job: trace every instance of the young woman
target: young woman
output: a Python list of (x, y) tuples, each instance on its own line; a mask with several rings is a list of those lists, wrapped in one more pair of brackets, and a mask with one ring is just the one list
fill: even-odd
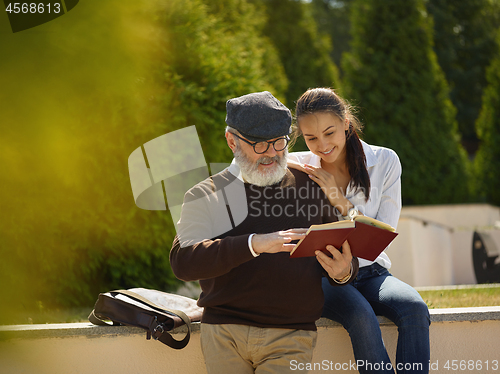
[[(304, 93), (297, 102), (295, 136), (303, 136), (309, 151), (289, 154), (288, 166), (302, 170), (325, 191), (332, 205), (337, 208), (339, 219), (350, 219), (359, 214), (366, 215), (391, 225), (396, 228), (401, 210), (401, 166), (397, 154), (392, 150), (367, 144), (358, 137), (361, 125), (352, 112), (351, 107), (334, 90), (327, 88), (314, 88)], [(393, 276), (388, 271), (391, 265), (389, 257), (383, 252), (374, 262), (359, 258), (359, 272), (356, 278), (350, 285), (343, 287), (332, 287), (324, 278), (323, 287), (325, 298), (323, 316), (341, 323), (350, 335), (356, 361), (364, 364), (357, 367), (360, 373), (394, 373), (393, 367), (399, 373), (427, 373), (430, 353), (429, 342), (429, 328), (430, 320), (427, 306), (416, 290)], [(384, 316), (396, 323), (399, 332), (395, 364), (391, 364), (383, 342), (376, 314)]]

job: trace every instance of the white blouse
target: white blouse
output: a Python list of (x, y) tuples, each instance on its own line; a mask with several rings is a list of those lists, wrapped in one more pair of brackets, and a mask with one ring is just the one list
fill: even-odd
[[(356, 191), (349, 183), (345, 197), (363, 214), (388, 224), (397, 229), (397, 226), (402, 205), (401, 198), (401, 176), (402, 170), (399, 158), (393, 150), (382, 147), (370, 145), (361, 140), (366, 159), (368, 172), (370, 180), (370, 197), (368, 201), (365, 201), (365, 195), (363, 191)], [(289, 153), (288, 158), (298, 163), (321, 167), (321, 158), (309, 151)], [(385, 252), (382, 252), (375, 261), (388, 270), (391, 266), (391, 261)], [(363, 259), (359, 259), (359, 267), (371, 265), (373, 262)], [(339, 214), (339, 219), (343, 218)]]

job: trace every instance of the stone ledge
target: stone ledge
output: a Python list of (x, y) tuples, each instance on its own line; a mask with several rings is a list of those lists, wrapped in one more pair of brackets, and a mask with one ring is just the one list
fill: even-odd
[[(126, 336), (142, 334), (145, 335), (145, 330), (136, 327), (126, 326), (98, 326), (85, 322), (83, 323), (41, 324), (33, 325), (10, 325), (0, 326), (0, 340), (17, 339), (58, 338), (81, 336), (92, 338), (96, 338), (104, 336)], [(500, 320), (500, 306), (490, 306), (486, 307), (462, 308), (430, 309), (431, 322), (495, 321)], [(340, 327), (340, 324), (325, 318), (322, 318), (316, 322), (317, 327), (323, 328)], [(393, 323), (389, 319), (379, 316), (378, 318), (380, 325), (390, 325)], [(172, 331), (173, 334), (185, 334), (187, 329), (184, 325)], [(192, 323), (192, 332), (199, 332), (200, 327), (200, 323)]]
[(451, 322), (474, 321), (487, 321), (489, 320), (496, 321), (500, 320), (500, 306), (488, 306), (484, 307), (462, 308), (452, 308), (430, 309), (431, 322)]

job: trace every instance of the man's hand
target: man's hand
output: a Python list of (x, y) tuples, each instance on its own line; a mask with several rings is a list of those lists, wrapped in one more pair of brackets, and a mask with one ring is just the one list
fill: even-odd
[(351, 266), (352, 256), (349, 244), (346, 240), (342, 246), (342, 252), (330, 245), (325, 248), (334, 256), (331, 258), (322, 252), (320, 251), (316, 251), (316, 258), (332, 279), (341, 279), (348, 275), (351, 270)]
[(252, 245), (254, 252), (259, 253), (270, 253), (287, 252), (291, 252), (295, 245), (296, 244), (287, 244), (294, 240), (298, 240), (302, 239), (307, 231), (307, 229), (288, 229), (290, 230), (276, 232), (268, 234), (257, 234), (252, 237)]

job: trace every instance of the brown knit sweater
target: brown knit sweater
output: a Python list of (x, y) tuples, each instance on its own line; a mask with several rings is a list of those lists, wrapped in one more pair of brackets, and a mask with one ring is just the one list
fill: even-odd
[[(259, 187), (241, 182), (226, 170), (196, 185), (186, 193), (181, 218), (178, 225), (179, 237), (175, 238), (170, 254), (170, 260), (173, 271), (179, 279), (187, 281), (199, 280), (202, 290), (198, 304), (205, 308), (202, 322), (212, 324), (240, 324), (267, 327), (316, 330), (315, 322), (321, 315), (323, 304), (323, 294), (320, 280), (326, 273), (314, 257), (290, 259), (289, 253), (264, 254), (254, 257), (247, 246), (250, 233), (263, 234), (294, 228), (307, 228), (311, 225), (335, 221), (334, 209), (316, 183), (312, 182), (305, 173), (290, 169), (280, 183), (267, 187)], [(243, 208), (231, 203), (231, 193), (221, 193), (230, 183), (239, 183), (242, 191), (246, 192), (246, 207), (248, 211), (242, 222), (238, 223), (239, 210)], [(226, 232), (219, 234), (221, 224), (220, 211), (213, 212), (229, 201), (232, 228)], [(193, 237), (195, 244), (182, 247), (179, 242), (189, 236)], [(353, 262), (355, 275), (358, 269), (358, 262), (355, 258)], [(337, 284), (330, 279), (333, 286)]]

